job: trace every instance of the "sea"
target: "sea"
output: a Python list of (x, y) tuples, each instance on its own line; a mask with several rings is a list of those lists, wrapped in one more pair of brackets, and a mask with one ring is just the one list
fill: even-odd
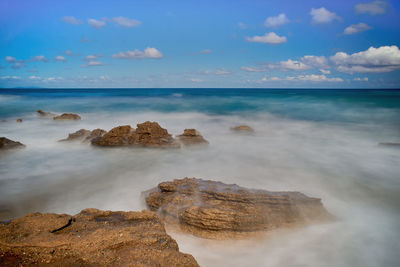
[[(201, 266), (382, 266), (400, 266), (400, 146), (383, 146), (379, 143), (400, 143), (400, 90), (370, 89), (366, 90), (348, 89), (0, 89), (0, 136), (22, 142), (27, 148), (0, 152), (0, 221), (5, 221), (34, 212), (47, 212), (75, 214), (86, 208), (132, 211), (146, 209), (141, 192), (156, 186), (159, 182), (186, 177), (209, 179), (251, 188), (275, 191), (299, 191), (309, 196), (321, 198), (323, 204), (336, 220), (292, 229), (281, 229), (268, 233), (268, 237), (255, 240), (208, 240), (177, 232), (168, 232), (178, 243), (181, 251), (192, 254)], [(196, 128), (209, 142), (209, 146), (175, 149), (118, 148), (104, 149), (81, 143), (57, 142), (76, 130), (101, 128), (107, 130), (120, 125), (135, 125), (145, 121), (155, 121), (175, 136), (181, 134), (185, 128)], [(54, 113), (78, 113), (83, 120), (63, 122), (37, 116), (38, 109)], [(254, 129), (254, 134), (238, 134), (230, 129), (239, 125), (248, 125)], [(23, 123), (15, 122), (20, 117)]]

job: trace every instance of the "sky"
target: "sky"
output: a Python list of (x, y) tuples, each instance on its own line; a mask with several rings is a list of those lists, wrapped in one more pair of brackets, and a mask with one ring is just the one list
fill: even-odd
[(304, 0), (300, 1), (286, 0), (167, 0), (76, 1), (38, 0), (1, 0), (0, 5), (0, 88), (32, 87), (55, 88), (233, 88), (400, 88), (400, 0), (345, 0), (328, 1)]

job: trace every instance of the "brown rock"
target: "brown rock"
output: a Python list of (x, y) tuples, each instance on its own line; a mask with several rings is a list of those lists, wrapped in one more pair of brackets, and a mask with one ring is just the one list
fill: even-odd
[(159, 147), (163, 148), (168, 147), (179, 147), (179, 143), (176, 142), (168, 132), (166, 129), (162, 128), (159, 124), (155, 122), (150, 122), (148, 121), (138, 125), (136, 130), (132, 128), (128, 125), (124, 126), (119, 126), (114, 128), (102, 136), (92, 140), (92, 145), (103, 146), (134, 146), (155, 147)]
[(103, 211), (95, 209), (87, 209), (74, 216), (63, 214), (45, 214), (37, 213), (29, 214), (22, 218), (16, 219), (7, 224), (0, 225), (0, 266), (24, 266), (39, 265), (62, 266), (199, 266), (194, 258), (188, 254), (181, 253), (175, 240), (166, 234), (165, 230), (157, 215), (149, 211), (135, 212), (121, 212)]
[(125, 146), (134, 145), (135, 141), (135, 138), (136, 134), (134, 129), (129, 125), (124, 125), (126, 126), (119, 126), (112, 129), (108, 132), (104, 134), (105, 135), (93, 139), (91, 142), (93, 145), (102, 146)]
[(19, 142), (15, 141), (9, 139), (4, 137), (0, 137), (0, 149), (7, 149), (20, 148), (25, 147), (25, 145)]
[(91, 132), (90, 130), (82, 129), (81, 129), (73, 133), (69, 134), (67, 138), (59, 140), (60, 142), (67, 141), (82, 141), (86, 138), (90, 136)]
[(71, 113), (64, 113), (64, 114), (57, 116), (56, 116), (52, 119), (57, 120), (79, 120), (82, 118), (79, 115)]
[(37, 110), (38, 115), (42, 116), (43, 117), (52, 117), (56, 116), (56, 115), (50, 112), (46, 112), (42, 110)]
[(254, 129), (249, 126), (245, 125), (239, 125), (241, 126), (236, 126), (231, 128), (232, 131), (241, 132), (254, 132)]
[(208, 141), (204, 139), (202, 135), (195, 129), (185, 129), (183, 134), (176, 137), (180, 140), (178, 141), (182, 142), (185, 145), (205, 144), (208, 144)]
[(177, 226), (182, 230), (201, 237), (212, 238), (243, 237), (252, 232), (263, 231), (281, 227), (289, 226), (329, 217), (319, 198), (312, 198), (298, 192), (273, 192), (262, 190), (247, 189), (234, 184), (230, 185), (219, 182), (190, 178), (185, 178), (161, 183), (155, 188), (145, 192), (145, 199), (150, 210), (159, 212), (169, 225)]
[(395, 147), (400, 148), (400, 143), (386, 142), (381, 143), (377, 144), (380, 146), (391, 147)]
[(163, 128), (156, 122), (147, 121), (137, 125), (136, 134), (136, 144), (143, 146), (150, 147), (180, 147), (179, 143), (175, 141), (171, 134), (169, 134), (167, 130)]
[(19, 117), (16, 121), (16, 122), (21, 123), (24, 121), (20, 118)]
[(102, 129), (99, 128), (97, 129), (92, 130), (89, 136), (85, 138), (84, 142), (90, 142), (94, 139), (98, 137), (100, 137), (104, 135), (104, 134), (108, 132)]

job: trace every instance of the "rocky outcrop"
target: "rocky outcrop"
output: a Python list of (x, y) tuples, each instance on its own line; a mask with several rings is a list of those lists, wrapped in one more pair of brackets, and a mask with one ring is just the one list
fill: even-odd
[(167, 130), (163, 128), (156, 122), (151, 122), (147, 121), (137, 125), (137, 129), (133, 129), (130, 125), (120, 126), (114, 128), (102, 136), (92, 140), (92, 145), (103, 146), (139, 146), (148, 147), (171, 148), (175, 148), (180, 146), (173, 137), (169, 134)]
[(230, 185), (219, 182), (203, 180), (194, 178), (185, 178), (161, 183), (155, 188), (144, 193), (146, 202), (150, 210), (159, 212), (170, 226), (176, 225), (182, 230), (198, 236), (209, 238), (217, 238), (242, 237), (252, 232), (263, 231), (280, 227), (289, 226), (329, 217), (319, 198), (312, 198), (298, 192), (273, 192), (262, 190), (247, 189), (234, 184)]
[(74, 216), (63, 214), (50, 214), (33, 213), (5, 224), (0, 225), (0, 266), (30, 266), (34, 265), (67, 266), (199, 266), (193, 256), (179, 252), (178, 244), (166, 233), (163, 225), (156, 214), (148, 211), (136, 212), (121, 212), (103, 211), (95, 209), (87, 209)]
[(25, 147), (25, 145), (19, 142), (11, 140), (5, 137), (0, 137), (0, 150), (12, 149), (17, 148), (21, 148)]
[(231, 128), (232, 131), (239, 132), (246, 132), (250, 133), (254, 132), (254, 129), (249, 126), (245, 125), (239, 125), (241, 126), (236, 126)]
[(79, 115), (71, 113), (63, 113), (62, 115), (56, 116), (52, 119), (57, 120), (79, 120), (82, 118)]
[(40, 110), (37, 110), (38, 115), (42, 117), (53, 117), (57, 115), (50, 112), (48, 112), (38, 109)]
[(70, 141), (74, 141), (89, 142), (95, 138), (103, 136), (106, 132), (105, 130), (101, 129), (96, 129), (92, 131), (84, 129), (80, 129), (74, 133), (69, 134), (67, 138), (59, 140), (61, 142)]
[(208, 144), (208, 141), (204, 139), (202, 135), (195, 129), (185, 129), (183, 134), (177, 136), (178, 140), (184, 145), (187, 146), (201, 144)]

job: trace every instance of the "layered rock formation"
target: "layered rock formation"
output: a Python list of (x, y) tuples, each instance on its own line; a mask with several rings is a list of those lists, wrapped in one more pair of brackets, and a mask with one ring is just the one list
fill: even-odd
[(160, 126), (157, 122), (151, 122), (147, 121), (137, 125), (137, 129), (132, 128), (130, 125), (120, 126), (114, 128), (102, 136), (92, 140), (92, 145), (103, 146), (138, 146), (149, 147), (172, 148), (176, 148), (180, 146), (168, 131)]
[(239, 125), (241, 126), (236, 126), (231, 128), (232, 131), (239, 132), (254, 132), (254, 129), (249, 126), (245, 125)]
[(319, 198), (312, 198), (298, 192), (271, 192), (263, 190), (256, 190), (248, 189), (235, 185), (230, 185), (219, 182), (209, 181), (193, 178), (185, 178), (161, 183), (155, 188), (144, 193), (146, 202), (150, 210), (159, 212), (170, 225), (178, 225), (181, 230), (203, 237), (210, 238), (242, 237), (251, 232), (267, 230), (306, 222), (329, 217)]
[(79, 115), (71, 113), (63, 113), (62, 115), (56, 116), (52, 119), (57, 120), (79, 120), (82, 118)]
[(157, 215), (149, 211), (135, 212), (120, 212), (102, 211), (94, 209), (87, 209), (74, 216), (63, 214), (49, 214), (33, 213), (22, 218), (16, 219), (7, 224), (0, 225), (0, 266), (29, 266), (33, 265), (68, 266), (199, 266), (191, 255), (179, 252), (177, 242), (166, 234), (165, 230)]
[(21, 148), (25, 147), (25, 145), (19, 142), (11, 140), (5, 137), (0, 137), (0, 149), (3, 150), (8, 149)]
[(84, 129), (80, 129), (74, 133), (69, 134), (67, 138), (59, 140), (61, 142), (70, 141), (74, 141), (89, 142), (95, 138), (103, 136), (106, 132), (105, 130), (101, 129), (96, 129), (92, 131)]
[(177, 136), (178, 139), (182, 144), (187, 146), (201, 144), (208, 144), (208, 141), (204, 139), (202, 135), (195, 129), (185, 129), (183, 134)]

